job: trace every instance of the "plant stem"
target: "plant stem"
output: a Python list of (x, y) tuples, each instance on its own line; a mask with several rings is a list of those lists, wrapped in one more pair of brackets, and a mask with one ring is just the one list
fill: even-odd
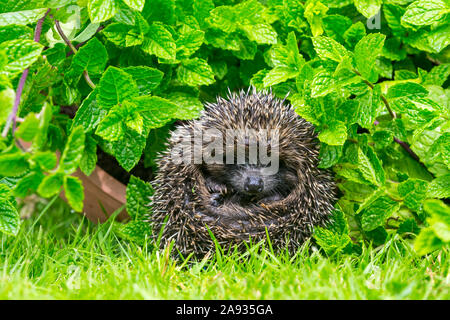
[[(19, 81), (18, 88), (17, 86), (16, 93), (13, 108), (8, 118), (3, 131), (2, 134), (3, 137), (6, 137), (9, 131), (10, 127), (12, 123), (12, 133), (14, 134), (16, 127), (17, 114), (20, 103), (21, 97), (26, 81), (27, 77), (29, 73), (29, 67), (23, 71), (23, 72)], [(44, 21), (46, 17), (49, 13), (51, 9), (48, 9), (42, 18), (39, 19), (37, 23), (34, 35), (34, 41), (39, 43), (42, 30), (42, 26)]]
[[(58, 20), (55, 20), (55, 25), (58, 32), (61, 37), (64, 41), (70, 48), (75, 55), (77, 53), (77, 49), (76, 48), (66, 36), (63, 31)], [(83, 75), (88, 85), (93, 89), (97, 88), (96, 87), (96, 86), (93, 82), (89, 76), (88, 72), (85, 69), (83, 72)]]
[[(395, 137), (394, 136), (394, 141), (400, 145), (411, 157), (422, 165), (426, 168), (426, 167), (420, 160), (420, 159), (410, 147), (407, 143)], [(389, 113), (393, 119), (397, 118), (396, 114), (395, 113), (390, 107), (389, 103), (386, 98), (383, 94), (380, 94), (380, 97), (385, 105)], [(368, 81), (364, 79), (363, 80), (364, 84), (365, 82), (372, 90), (374, 87), (374, 85)], [(361, 76), (361, 74), (355, 69), (352, 70), (358, 75)], [(374, 124), (375, 126), (379, 124), (380, 123), (376, 120), (375, 119)]]
[[(380, 97), (385, 105), (388, 111), (392, 118), (396, 119), (396, 115), (395, 113), (391, 108), (389, 104), (389, 103), (384, 95), (380, 94)], [(364, 83), (366, 83), (372, 90), (374, 87), (374, 85), (365, 79), (362, 79)], [(361, 74), (355, 69), (353, 69), (353, 73), (354, 71), (357, 75), (361, 76)]]

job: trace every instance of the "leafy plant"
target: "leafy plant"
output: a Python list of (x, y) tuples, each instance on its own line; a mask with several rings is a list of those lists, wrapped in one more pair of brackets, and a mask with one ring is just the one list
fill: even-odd
[[(448, 206), (445, 202), (450, 193), (449, 96), (449, 2), (439, 0), (391, 1), (346, 0), (340, 1), (258, 0), (149, 0), (145, 1), (111, 0), (48, 0), (14, 3), (8, 2), (0, 4), (0, 124), (3, 128), (0, 143), (0, 231), (14, 235), (19, 231), (20, 220), (15, 197), (23, 197), (35, 192), (44, 197), (50, 197), (64, 190), (70, 206), (77, 212), (83, 209), (83, 187), (79, 179), (70, 175), (79, 167), (87, 176), (94, 170), (100, 151), (112, 155), (123, 169), (130, 172), (141, 161), (148, 168), (154, 168), (156, 154), (164, 148), (164, 142), (174, 121), (198, 117), (203, 103), (227, 92), (252, 85), (259, 89), (271, 88), (277, 96), (288, 99), (298, 114), (315, 125), (321, 145), (319, 167), (334, 170), (341, 193), (332, 224), (326, 229), (317, 227), (314, 238), (327, 254), (357, 250), (359, 240), (383, 245), (390, 233), (397, 233), (407, 238), (417, 234), (416, 247), (419, 253), (426, 253), (448, 242)], [(133, 221), (121, 227), (123, 236), (143, 240), (148, 232), (143, 206), (152, 190), (148, 184), (133, 176), (127, 187), (128, 209)]]

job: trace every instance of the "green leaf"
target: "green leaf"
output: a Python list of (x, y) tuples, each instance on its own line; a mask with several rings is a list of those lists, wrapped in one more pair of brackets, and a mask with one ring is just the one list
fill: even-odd
[(70, 174), (76, 171), (84, 151), (85, 134), (83, 129), (80, 125), (71, 130), (71, 132), (68, 138), (63, 152), (60, 161), (60, 165), (59, 170), (66, 174)]
[(328, 168), (336, 164), (339, 160), (342, 154), (343, 148), (342, 146), (334, 146), (328, 145), (324, 143), (321, 143), (319, 158), (320, 158), (319, 168)]
[(138, 220), (134, 220), (124, 224), (117, 224), (118, 230), (115, 231), (123, 238), (128, 239), (137, 243), (140, 245), (144, 246), (146, 242), (146, 239), (151, 239), (152, 236), (150, 224), (146, 221)]
[(76, 177), (70, 176), (66, 176), (64, 179), (64, 192), (69, 204), (75, 211), (80, 212), (83, 210), (84, 190), (83, 186), (80, 180)]
[(386, 219), (396, 212), (401, 207), (398, 203), (392, 200), (384, 194), (376, 193), (374, 197), (369, 198), (359, 209), (357, 213), (359, 214), (363, 230), (367, 231), (371, 231), (378, 227), (383, 225)]
[(6, 41), (0, 44), (0, 51), (4, 50), (8, 58), (8, 62), (3, 68), (6, 73), (11, 77), (14, 77), (25, 69), (29, 67), (37, 60), (41, 53), (43, 49), (42, 45), (32, 40), (27, 40), (20, 39), (14, 40)]
[(182, 92), (173, 92), (168, 95), (167, 98), (170, 102), (178, 106), (175, 114), (173, 118), (184, 120), (188, 120), (198, 118), (200, 115), (200, 113), (203, 109), (203, 105), (198, 98)]
[(64, 177), (62, 173), (56, 173), (47, 176), (43, 179), (39, 186), (37, 190), (40, 195), (47, 198), (55, 195), (59, 193), (61, 188), (63, 184)]
[(427, 228), (423, 229), (422, 229), (420, 233), (417, 237), (414, 244), (414, 248), (419, 255), (424, 255), (439, 249), (444, 245), (443, 241), (438, 238), (430, 227)]
[(356, 6), (357, 10), (367, 18), (373, 17), (375, 15), (380, 11), (382, 0), (354, 0), (355, 8)]
[(421, 85), (413, 82), (403, 82), (405, 83), (400, 83), (390, 87), (388, 90), (387, 98), (390, 99), (403, 98), (407, 97), (412, 99), (415, 98), (420, 97), (424, 97), (428, 94), (428, 90)]
[(32, 141), (36, 134), (39, 129), (39, 121), (34, 113), (30, 112), (26, 117), (23, 122), (19, 125), (17, 130), (15, 133), (16, 136), (24, 140), (25, 141)]
[(10, 88), (6, 88), (0, 91), (0, 103), (2, 107), (1, 109), (0, 107), (0, 127), (6, 121), (13, 107), (15, 98), (15, 91)]
[(108, 40), (119, 46), (125, 47), (127, 46), (126, 37), (128, 33), (133, 28), (130, 25), (122, 23), (111, 23), (103, 29), (102, 34), (104, 34)]
[(115, 16), (118, 10), (118, 5), (117, 0), (88, 0), (88, 11), (91, 22), (95, 23), (99, 23), (107, 20)]
[(82, 126), (86, 133), (91, 131), (95, 129), (100, 121), (106, 116), (107, 110), (103, 109), (98, 105), (97, 100), (98, 89), (95, 89), (84, 99), (81, 105), (78, 109), (72, 122), (72, 128), (78, 126)]
[(161, 127), (169, 121), (174, 118), (178, 115), (182, 115), (182, 111), (178, 105), (166, 99), (160, 97), (154, 96), (144, 96), (133, 99), (133, 102), (138, 106), (136, 111), (144, 118), (146, 128), (148, 129)]
[(56, 167), (57, 161), (56, 155), (53, 152), (47, 151), (43, 152), (37, 152), (30, 158), (34, 161), (44, 170), (48, 171), (53, 169)]
[(398, 193), (403, 199), (405, 205), (412, 210), (416, 211), (420, 210), (421, 206), (421, 202), (426, 198), (426, 194), (428, 182), (418, 179), (411, 179), (411, 178), (403, 182), (398, 185)]
[(347, 44), (348, 45), (352, 48), (354, 48), (357, 43), (366, 35), (366, 30), (364, 24), (360, 21), (358, 21), (358, 22), (350, 26), (345, 32), (343, 36), (344, 39)]
[(442, 201), (432, 199), (434, 200), (426, 200), (424, 203), (424, 210), (431, 215), (431, 219), (427, 219), (427, 221), (433, 230), (437, 237), (439, 237), (442, 241), (446, 242), (450, 242), (450, 207)]
[(146, 95), (151, 93), (155, 89), (159, 86), (164, 75), (164, 73), (157, 69), (145, 66), (132, 66), (121, 69), (131, 75), (136, 83), (139, 90), (139, 95)]
[(120, 139), (123, 135), (125, 129), (123, 125), (128, 115), (132, 112), (127, 109), (129, 103), (128, 101), (122, 105), (117, 105), (112, 108), (108, 113), (100, 122), (95, 132), (95, 134), (99, 136), (108, 141), (116, 141)]
[(0, 175), (9, 177), (18, 176), (22, 174), (28, 170), (29, 166), (27, 160), (26, 155), (21, 153), (13, 153), (11, 154), (0, 154)]
[(15, 197), (19, 197), (23, 198), (27, 196), (30, 192), (35, 192), (42, 181), (45, 177), (39, 170), (35, 170), (37, 171), (32, 171), (17, 182), (16, 186), (14, 188), (13, 192)]
[(263, 24), (259, 24), (243, 25), (241, 28), (249, 39), (258, 43), (259, 44), (277, 44), (277, 34), (271, 25), (267, 24)]
[(331, 121), (327, 123), (327, 128), (321, 131), (318, 137), (320, 141), (325, 143), (331, 146), (338, 146), (344, 144), (347, 138), (347, 128), (343, 122), (339, 121)]
[(163, 24), (158, 22), (154, 22), (153, 24), (149, 26), (149, 30), (142, 46), (142, 49), (149, 54), (153, 54), (160, 58), (169, 59), (176, 59), (176, 44), (173, 38), (171, 33), (165, 28)]
[(19, 214), (15, 207), (7, 200), (0, 199), (0, 231), (8, 235), (14, 236), (18, 234), (20, 223), (20, 219)]
[(312, 82), (310, 86), (311, 90), (311, 97), (315, 98), (318, 97), (326, 95), (331, 92), (335, 91), (335, 82), (331, 74), (324, 70), (322, 70), (317, 73), (316, 73)]
[(360, 148), (358, 148), (358, 168), (361, 173), (366, 180), (377, 186), (382, 186), (385, 182), (385, 174), (382, 166), (380, 161), (376, 155), (372, 148), (368, 147), (366, 153)]
[(106, 50), (102, 43), (96, 38), (92, 38), (92, 39), (82, 46), (74, 56), (69, 70), (69, 77), (74, 77), (72, 76), (79, 77), (86, 70), (90, 76), (103, 73), (108, 58), (108, 55)]
[(190, 86), (207, 85), (214, 83), (214, 74), (211, 68), (205, 60), (198, 58), (191, 59), (182, 61), (181, 65), (177, 68), (177, 80), (181, 82)]
[(127, 202), (126, 204), (127, 212), (133, 220), (140, 219), (148, 215), (150, 208), (149, 210), (150, 196), (154, 193), (153, 189), (149, 183), (143, 181), (136, 177), (132, 175), (126, 189), (126, 196)]
[(14, 25), (8, 25), (10, 26), (1, 27), (0, 30), (0, 43), (11, 40), (20, 39), (31, 39), (33, 36), (33, 30), (30, 28), (26, 26)]
[(450, 196), (450, 173), (436, 178), (428, 184), (427, 193), (426, 191), (426, 196), (430, 198), (449, 198)]
[(414, 25), (422, 26), (426, 25), (430, 25), (439, 20), (440, 20), (443, 15), (449, 11), (446, 4), (442, 1), (438, 0), (419, 0), (415, 1), (408, 6), (405, 13), (401, 19), (401, 21)]
[(0, 13), (0, 26), (14, 25), (12, 24), (19, 25), (26, 25), (34, 23), (44, 16), (48, 8), (39, 8), (39, 9), (10, 12)]
[(139, 161), (146, 143), (146, 137), (138, 134), (135, 130), (126, 130), (123, 136), (120, 140), (113, 142), (114, 155), (119, 163), (125, 170), (130, 171)]
[(132, 76), (125, 71), (121, 69), (114, 67), (110, 66), (103, 75), (100, 81), (98, 90), (97, 101), (100, 106), (108, 109), (117, 104), (122, 102), (127, 99), (137, 96), (139, 92), (137, 85)]
[(316, 227), (313, 236), (319, 246), (329, 255), (342, 251), (350, 242), (350, 237), (346, 234), (341, 234), (335, 233), (331, 231), (320, 227)]
[(448, 78), (450, 74), (450, 63), (446, 63), (448, 64), (443, 64), (433, 67), (430, 71), (430, 72), (425, 75), (424, 75), (422, 83), (424, 85), (432, 85), (443, 86), (444, 83)]
[(374, 67), (376, 58), (379, 56), (382, 51), (383, 46), (384, 42), (386, 36), (382, 34), (377, 33), (373, 33), (364, 37), (356, 44), (355, 49), (354, 55), (357, 68), (361, 75), (367, 79), (371, 79), (371, 74)]
[(308, 2), (305, 8), (304, 15), (308, 22), (310, 26), (312, 35), (315, 37), (319, 36), (323, 33), (322, 20), (326, 15), (327, 10), (328, 12), (328, 7), (324, 5), (319, 1), (314, 1)]
[(351, 53), (339, 43), (331, 38), (322, 36), (312, 38), (313, 45), (316, 52), (318, 56), (322, 59), (330, 59), (334, 61), (341, 62), (343, 58), (349, 55)]
[(398, 228), (397, 233), (402, 234), (406, 233), (419, 234), (420, 230), (419, 226), (418, 226), (416, 221), (412, 218), (411, 218), (404, 221), (400, 224)]
[(83, 173), (88, 176), (92, 173), (96, 166), (97, 160), (97, 146), (96, 141), (90, 136), (92, 135), (86, 135), (85, 142), (85, 146), (84, 150), (83, 155), (80, 161), (80, 168)]
[(140, 11), (142, 11), (143, 8), (145, 3), (145, 0), (122, 0), (131, 8)]
[(198, 50), (203, 43), (205, 33), (200, 30), (193, 30), (188, 32), (182, 33), (176, 41), (177, 59), (184, 59), (189, 57)]

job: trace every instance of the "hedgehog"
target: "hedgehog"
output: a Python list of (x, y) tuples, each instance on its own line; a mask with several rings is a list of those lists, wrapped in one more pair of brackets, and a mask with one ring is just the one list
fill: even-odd
[(166, 149), (158, 158), (158, 172), (152, 183), (154, 190), (150, 204), (151, 209), (150, 220), (153, 236), (162, 249), (173, 241), (177, 252), (185, 256), (191, 254), (202, 256), (215, 249), (216, 242), (224, 251), (234, 247), (241, 248), (243, 243), (256, 243), (269, 237), (273, 248), (293, 252), (312, 234), (314, 226), (325, 226), (329, 222), (336, 196), (336, 187), (332, 173), (328, 170), (318, 168), (320, 145), (313, 125), (298, 115), (290, 104), (275, 97), (272, 92), (251, 90), (229, 93), (226, 98), (218, 97), (216, 103), (207, 103), (199, 118), (179, 124), (171, 134)]

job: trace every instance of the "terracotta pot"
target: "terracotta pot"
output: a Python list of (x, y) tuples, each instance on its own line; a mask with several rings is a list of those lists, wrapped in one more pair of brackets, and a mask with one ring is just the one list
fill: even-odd
[[(116, 220), (121, 221), (125, 220), (129, 218), (125, 208), (126, 200), (126, 186), (114, 178), (98, 166), (97, 165), (89, 177), (79, 170), (79, 169), (71, 175), (78, 177), (82, 182), (84, 189), (84, 199), (83, 214), (94, 223), (105, 222), (111, 214), (123, 206), (123, 210), (117, 215)], [(26, 148), (30, 147), (32, 143), (20, 140), (20, 143)], [(68, 201), (63, 190), (59, 196), (66, 201)], [(57, 152), (58, 161), (60, 156), (59, 152)]]
[[(129, 217), (125, 209), (126, 199), (126, 186), (114, 178), (98, 166), (96, 167), (89, 177), (87, 176), (79, 170), (78, 170), (72, 175), (77, 177), (82, 181), (84, 188), (84, 206), (83, 210), (86, 217), (93, 222), (97, 223), (106, 221), (111, 214), (121, 207), (123, 207), (123, 209), (115, 219), (121, 221), (128, 219)], [(60, 195), (64, 200), (67, 200), (63, 191)]]

